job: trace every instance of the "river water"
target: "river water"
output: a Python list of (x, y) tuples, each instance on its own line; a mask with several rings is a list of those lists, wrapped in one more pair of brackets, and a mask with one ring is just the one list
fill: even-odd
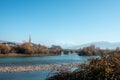
[[(67, 55), (63, 54), (55, 56), (51, 56), (39, 57), (8, 57), (0, 58), (0, 66), (11, 66), (16, 65), (14, 66), (25, 65), (37, 65), (42, 64), (40, 65), (53, 64), (62, 64), (77, 63), (82, 63), (87, 62), (89, 58), (95, 58), (99, 56), (79, 56), (75, 53), (71, 54), (69, 54)], [(31, 72), (20, 72), (4, 73), (0, 73), (0, 80), (45, 80), (47, 76), (51, 71), (35, 71)]]

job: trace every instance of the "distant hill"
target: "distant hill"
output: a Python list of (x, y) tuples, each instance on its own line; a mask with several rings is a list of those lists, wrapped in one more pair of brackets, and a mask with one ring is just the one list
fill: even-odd
[(7, 43), (11, 41), (8, 41), (0, 40), (0, 43)]
[(0, 43), (11, 44), (19, 44), (17, 42), (13, 42), (9, 41), (0, 40)]
[(91, 45), (95, 45), (95, 46), (100, 48), (103, 49), (116, 49), (116, 47), (120, 47), (120, 42), (108, 42), (102, 41), (100, 42), (95, 42), (81, 45), (79, 45), (68, 47), (66, 48), (73, 49), (77, 49), (85, 47)]

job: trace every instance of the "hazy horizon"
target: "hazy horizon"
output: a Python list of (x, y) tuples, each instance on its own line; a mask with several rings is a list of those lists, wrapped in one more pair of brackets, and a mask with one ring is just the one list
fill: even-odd
[(119, 24), (120, 18), (120, 4), (119, 6), (120, 1), (118, 0), (0, 0), (0, 23), (1, 21), (0, 27), (1, 31), (0, 32), (0, 40), (4, 40), (11, 41), (19, 42), (28, 41), (29, 36), (30, 34), (32, 38), (32, 42), (47, 45), (55, 44), (60, 45), (69, 45), (84, 44), (94, 42), (104, 41), (113, 42), (120, 42), (120, 36), (119, 38), (120, 30), (120, 22)]

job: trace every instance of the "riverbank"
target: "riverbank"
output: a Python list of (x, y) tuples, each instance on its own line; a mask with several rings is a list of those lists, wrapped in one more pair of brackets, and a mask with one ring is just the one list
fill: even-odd
[(59, 65), (55, 64), (43, 65), (37, 65), (23, 66), (10, 66), (0, 67), (0, 72), (24, 72), (37, 71), (50, 70), (56, 71), (60, 71), (71, 70), (73, 68), (81, 66), (80, 65), (80, 63), (75, 63), (71, 64), (63, 64)]
[(28, 57), (31, 56), (29, 57), (34, 56), (51, 56), (56, 54), (28, 54), (16, 53), (9, 53), (7, 54), (0, 54), (0, 57)]

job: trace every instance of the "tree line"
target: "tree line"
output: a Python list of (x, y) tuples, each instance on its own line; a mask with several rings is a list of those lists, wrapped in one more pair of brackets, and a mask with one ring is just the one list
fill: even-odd
[[(78, 53), (78, 55), (83, 56), (87, 56), (100, 55), (105, 53), (109, 53), (115, 50), (105, 49), (100, 49), (99, 47), (95, 47), (95, 45), (91, 45), (86, 47), (85, 47), (81, 49), (76, 50), (76, 53)], [(119, 49), (118, 47), (117, 49)]]
[(32, 53), (36, 54), (40, 53), (39, 54), (41, 53), (42, 55), (43, 53), (46, 54), (52, 53), (53, 54), (60, 54), (62, 49), (62, 48), (58, 46), (54, 46), (54, 45), (49, 48), (45, 46), (38, 44), (33, 44), (25, 43), (21, 43), (23, 44), (12, 45), (4, 44), (0, 44), (0, 54), (16, 53), (20, 54), (18, 53), (23, 54), (34, 54)]
[(96, 45), (92, 45), (82, 48), (74, 50), (76, 49), (63, 49), (59, 46), (53, 45), (49, 48), (43, 45), (37, 44), (21, 43), (23, 44), (12, 45), (4, 44), (0, 44), (0, 54), (14, 53), (18, 53), (19, 55), (19, 53), (24, 54), (61, 54), (62, 51), (64, 54), (73, 53), (78, 53), (79, 56), (89, 56), (98, 55), (102, 55), (104, 53), (109, 53), (115, 51), (120, 50), (119, 48), (116, 48), (116, 50), (102, 49), (101, 49), (97, 47), (94, 46)]

